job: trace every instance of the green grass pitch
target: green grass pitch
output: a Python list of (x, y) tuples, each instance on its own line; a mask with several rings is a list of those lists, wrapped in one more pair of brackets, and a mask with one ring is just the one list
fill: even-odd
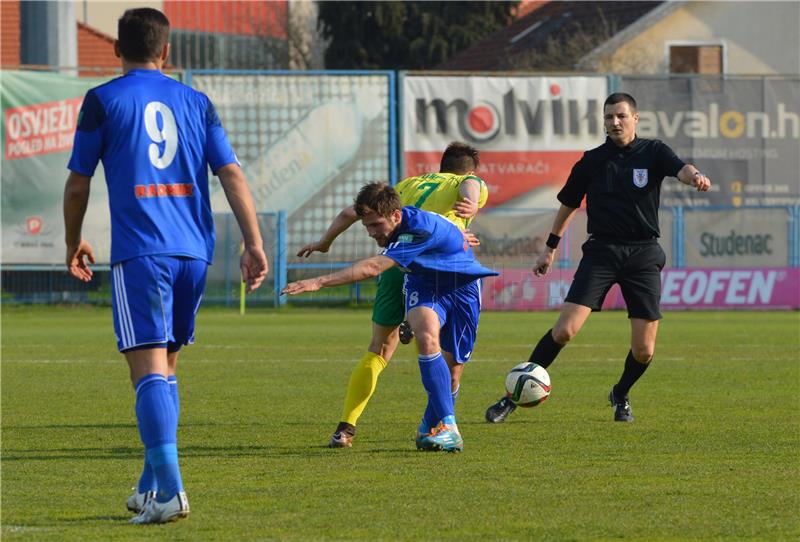
[(2, 321), (2, 539), (46, 541), (85, 540), (724, 540), (797, 540), (800, 535), (800, 321), (799, 313), (741, 312), (667, 313), (662, 323), (654, 365), (631, 392), (635, 424), (615, 424), (605, 397), (620, 373), (628, 349), (629, 327), (624, 313), (596, 313), (550, 369), (554, 389), (548, 401), (533, 409), (517, 410), (504, 425), (485, 424), (483, 410), (499, 397), (507, 370), (527, 358), (533, 344), (554, 323), (555, 313), (484, 313), (474, 356), (465, 372), (456, 411), (466, 447), (462, 454), (426, 454), (414, 450), (413, 436), (425, 402), (413, 347), (400, 347), (361, 420), (353, 449), (331, 450), (324, 447), (337, 422), (349, 371), (368, 345), (370, 326), (368, 310), (322, 309), (252, 310), (242, 318), (234, 310), (202, 309), (195, 344), (185, 350), (179, 366), (181, 409), (179, 440), (183, 475), (192, 510), (189, 520), (161, 526), (130, 526), (124, 504), (141, 466), (142, 451), (135, 424), (132, 392), (125, 363), (115, 349), (109, 308), (3, 307)]

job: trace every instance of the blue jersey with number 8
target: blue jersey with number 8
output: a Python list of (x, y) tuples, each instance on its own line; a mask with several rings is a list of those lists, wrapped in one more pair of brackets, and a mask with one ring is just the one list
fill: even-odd
[(472, 250), (457, 227), (440, 215), (410, 206), (404, 206), (402, 210), (402, 221), (389, 240), (389, 245), (380, 253), (395, 261), (404, 272), (419, 276), (435, 285), (443, 287), (458, 287), (483, 277), (499, 275), (494, 271), (484, 267), (476, 260)]
[(124, 75), (87, 92), (80, 113), (69, 169), (79, 174), (93, 177), (98, 162), (102, 160), (108, 187), (111, 219), (111, 264), (140, 256), (157, 255), (185, 256), (212, 262), (215, 238), (208, 186), (208, 165), (214, 173), (225, 165), (238, 162), (214, 108), (207, 96), (164, 75), (158, 70), (133, 69)]

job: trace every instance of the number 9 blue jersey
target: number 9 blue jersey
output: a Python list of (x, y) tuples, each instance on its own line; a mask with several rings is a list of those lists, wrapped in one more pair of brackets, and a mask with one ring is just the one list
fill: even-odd
[(225, 165), (238, 162), (214, 108), (207, 96), (154, 70), (134, 69), (123, 76), (87, 91), (80, 113), (69, 170), (82, 175), (93, 177), (98, 162), (102, 160), (108, 187), (111, 219), (111, 264), (146, 255), (174, 255), (212, 261), (215, 237), (209, 194), (207, 166), (214, 172)]

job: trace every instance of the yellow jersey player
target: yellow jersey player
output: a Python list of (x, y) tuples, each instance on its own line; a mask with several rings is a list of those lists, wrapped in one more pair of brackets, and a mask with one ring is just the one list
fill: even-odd
[(478, 177), (470, 172), (465, 175), (445, 172), (431, 173), (420, 176), (407, 178), (396, 185), (395, 189), (400, 196), (401, 201), (404, 206), (409, 205), (442, 215), (459, 227), (462, 231), (467, 229), (474, 215), (467, 217), (461, 216), (454, 206), (462, 197), (461, 190), (463, 182), (469, 180), (477, 183), (479, 190), (478, 208), (483, 208), (488, 198), (488, 193), (485, 183)]
[[(352, 371), (347, 390), (342, 416), (329, 444), (333, 448), (351, 447), (356, 430), (356, 423), (376, 388), (379, 375), (389, 362), (397, 347), (400, 337), (398, 330), (405, 317), (403, 286), (404, 274), (396, 266), (380, 274), (372, 316), (373, 329), (371, 342), (366, 353)], [(439, 172), (405, 179), (395, 187), (404, 206), (410, 205), (445, 216), (464, 231), (488, 198), (488, 191), (484, 182), (474, 174), (479, 164), (479, 155), (477, 150), (463, 143), (455, 142), (449, 145), (442, 155)], [(351, 205), (339, 213), (321, 239), (304, 247), (296, 255), (306, 257), (315, 252), (326, 252), (337, 237), (359, 219)], [(446, 357), (451, 374), (453, 399), (457, 396), (463, 364)]]

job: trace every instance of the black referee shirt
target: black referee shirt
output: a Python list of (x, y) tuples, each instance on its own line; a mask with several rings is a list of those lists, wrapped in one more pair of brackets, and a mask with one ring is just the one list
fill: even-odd
[(626, 241), (644, 240), (659, 237), (660, 233), (658, 218), (661, 184), (665, 176), (676, 176), (684, 164), (666, 144), (659, 140), (644, 139), (636, 137), (627, 147), (620, 148), (607, 138), (605, 144), (586, 152), (573, 168), (567, 182), (556, 198), (567, 207), (578, 208), (585, 195), (588, 221), (587, 231), (595, 237)]

